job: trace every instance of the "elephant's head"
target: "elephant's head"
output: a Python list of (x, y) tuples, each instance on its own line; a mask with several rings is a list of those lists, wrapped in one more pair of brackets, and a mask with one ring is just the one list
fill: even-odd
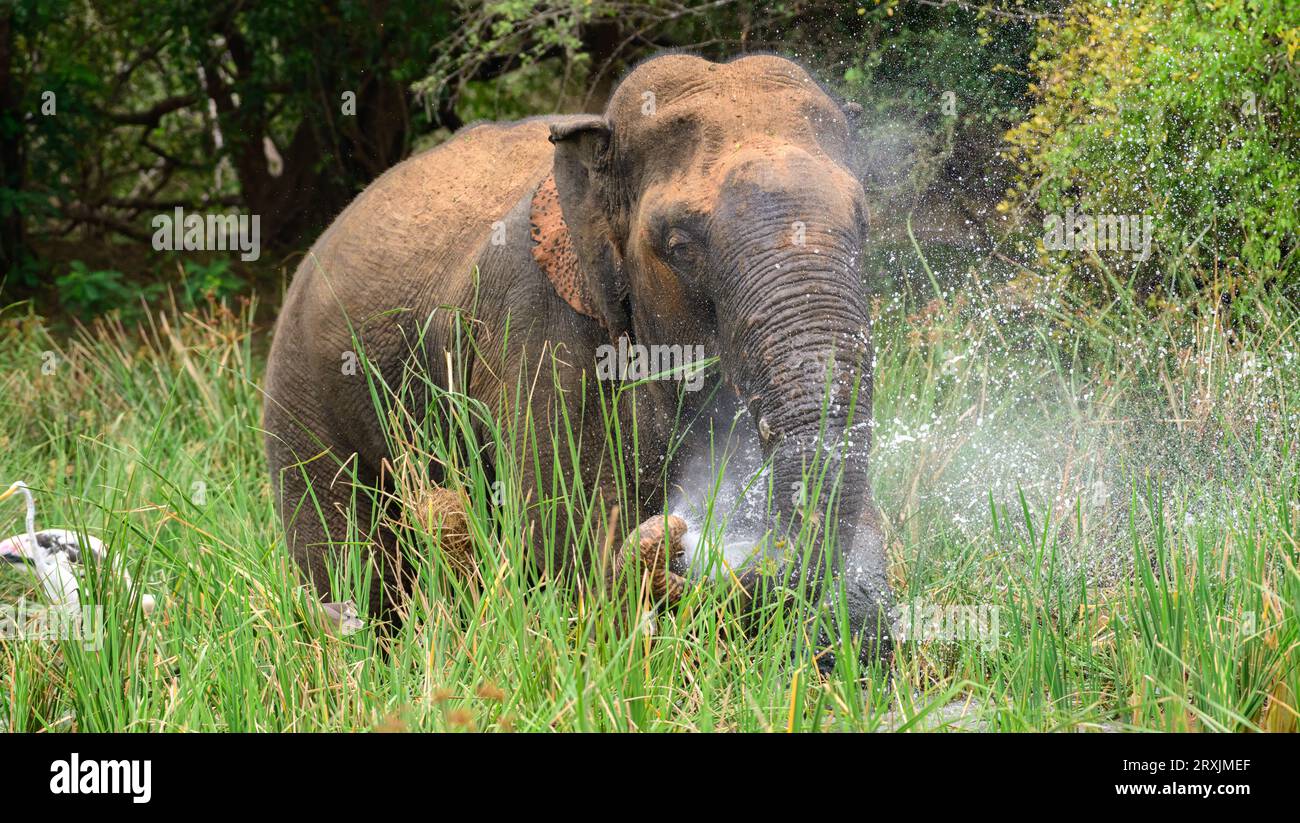
[[(841, 107), (798, 65), (776, 56), (751, 56), (720, 65), (693, 56), (669, 55), (639, 65), (614, 91), (604, 116), (580, 116), (552, 126), (555, 183), (578, 258), (588, 309), (615, 336), (628, 332), (639, 344), (692, 344), (703, 342), (719, 356), (723, 375), (747, 406), (765, 455), (771, 459), (775, 512), (783, 528), (801, 525), (800, 484), (816, 483), (807, 473), (825, 474), (821, 510), (830, 516), (807, 525), (818, 533), (810, 562), (789, 567), (820, 594), (824, 567), (846, 582), (853, 627), (877, 636), (877, 616), (887, 604), (879, 530), (866, 525), (871, 398), (869, 320), (858, 263), (866, 228), (866, 204), (861, 184), (849, 170), (850, 128)], [(837, 500), (827, 509), (825, 496), (834, 485)]]

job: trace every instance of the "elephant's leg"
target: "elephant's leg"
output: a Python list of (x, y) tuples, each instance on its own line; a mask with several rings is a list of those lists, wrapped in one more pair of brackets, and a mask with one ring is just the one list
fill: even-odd
[(391, 618), (407, 590), (407, 579), (395, 535), (377, 514), (374, 504), (374, 484), (353, 480), (352, 475), (327, 453), (305, 462), (298, 462), (289, 448), (273, 443), (269, 449), (279, 508), (290, 554), (321, 600), (328, 605), (342, 599), (342, 593), (334, 590), (330, 573), (332, 568), (336, 578), (345, 572), (354, 553), (358, 551), (371, 568), (367, 611), (375, 618)]
[[(678, 601), (686, 588), (686, 579), (671, 570), (670, 562), (684, 554), (683, 538), (687, 529), (685, 521), (677, 516), (653, 515), (631, 529), (640, 515), (634, 510), (629, 518), (617, 503), (620, 495), (612, 484), (603, 485), (595, 478), (586, 478), (597, 489), (594, 515), (599, 525), (594, 535), (584, 536), (565, 531), (564, 518), (560, 519), (558, 534), (547, 534), (538, 505), (525, 531), (531, 538), (530, 553), (537, 573), (553, 579), (566, 580), (591, 597), (622, 605), (637, 603), (641, 612), (658, 604), (671, 605)], [(551, 455), (540, 455), (538, 461), (542, 471), (525, 473), (523, 499), (533, 501), (544, 499), (545, 493), (535, 476), (548, 476), (552, 470)], [(580, 557), (548, 547), (572, 545), (579, 540), (589, 546), (590, 555)]]

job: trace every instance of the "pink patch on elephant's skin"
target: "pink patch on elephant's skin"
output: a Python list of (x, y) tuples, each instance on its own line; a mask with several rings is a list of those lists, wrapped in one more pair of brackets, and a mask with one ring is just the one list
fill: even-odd
[(554, 286), (556, 291), (575, 311), (604, 323), (597, 312), (582, 275), (579, 262), (568, 227), (564, 220), (553, 173), (545, 179), (534, 194), (531, 204), (530, 219), (531, 238), (534, 244), (532, 250), (534, 259)]

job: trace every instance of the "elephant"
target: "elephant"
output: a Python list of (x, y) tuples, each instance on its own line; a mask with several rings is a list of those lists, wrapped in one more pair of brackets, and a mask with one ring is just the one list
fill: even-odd
[[(809, 553), (782, 558), (776, 572), (747, 569), (722, 585), (740, 586), (749, 613), (798, 582), (808, 584), (818, 608), (846, 615), (867, 660), (889, 659), (891, 598), (880, 519), (868, 485), (872, 364), (870, 317), (858, 259), (867, 237), (867, 200), (852, 167), (852, 115), (796, 63), (776, 55), (746, 55), (724, 63), (673, 52), (637, 64), (616, 86), (603, 114), (561, 115), (469, 125), (439, 146), (399, 163), (367, 187), (323, 233), (297, 268), (277, 322), (265, 380), (264, 426), (273, 487), (291, 555), (324, 598), (329, 594), (327, 563), (357, 549), (347, 524), (373, 524), (360, 542), (376, 566), (371, 609), (392, 609), (408, 586), (391, 527), (339, 477), (342, 464), (364, 482), (385, 485), (390, 448), (367, 381), (339, 366), (361, 340), (372, 368), (394, 381), (415, 361), (435, 386), (454, 381), (465, 394), (497, 409), (504, 381), (550, 351), (553, 376), (530, 387), (529, 405), (540, 423), (553, 422), (561, 398), (572, 408), (599, 409), (595, 363), (614, 346), (696, 346), (716, 367), (709, 380), (722, 391), (685, 393), (677, 380), (647, 380), (635, 395), (641, 489), (620, 523), (631, 532), (611, 563), (595, 556), (531, 558), (549, 574), (614, 574), (631, 559), (649, 566), (658, 604), (670, 607), (690, 582), (672, 561), (685, 524), (663, 510), (679, 464), (669, 446), (681, 419), (697, 420), (679, 454), (702, 446), (710, 422), (739, 417), (770, 469), (773, 523), (816, 530)], [(576, 450), (538, 448), (525, 498), (535, 500), (556, 463), (572, 469), (605, 500), (617, 498), (610, 472), (599, 468), (608, 448), (606, 428), (584, 424)], [(449, 355), (466, 318), (499, 341), (507, 328), (511, 346), (499, 355), (480, 351), (455, 368)], [(805, 482), (810, 466), (820, 466), (837, 490), (823, 517), (783, 491)]]

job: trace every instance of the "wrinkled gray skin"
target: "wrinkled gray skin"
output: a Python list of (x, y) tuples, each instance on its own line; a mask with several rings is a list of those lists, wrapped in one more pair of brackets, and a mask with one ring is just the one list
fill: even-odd
[[(581, 407), (583, 370), (588, 376), (579, 468), (585, 481), (611, 503), (616, 498), (600, 426), (590, 418), (600, 406), (591, 379), (598, 348), (625, 333), (640, 344), (701, 345), (720, 359), (721, 390), (685, 394), (686, 414), (678, 415), (680, 382), (656, 380), (636, 393), (642, 509), (621, 521), (622, 530), (663, 508), (665, 470), (671, 487), (682, 465), (665, 465), (674, 420), (694, 420), (684, 455), (707, 450), (709, 424), (724, 432), (739, 409), (773, 465), (775, 504), (781, 525), (801, 522), (793, 488), (817, 449), (831, 353), (835, 363), (822, 449), (844, 490), (827, 523), (838, 535), (825, 562), (786, 565), (785, 580), (802, 576), (826, 600), (843, 590), (853, 631), (863, 633), (866, 658), (888, 653), (887, 621), (876, 619), (889, 604), (880, 529), (875, 524), (868, 483), (871, 348), (868, 316), (856, 258), (866, 236), (863, 189), (849, 170), (849, 128), (842, 111), (799, 66), (775, 56), (751, 56), (721, 65), (673, 54), (643, 63), (621, 82), (603, 115), (556, 117), (468, 127), (443, 146), (399, 164), (370, 186), (327, 230), (298, 268), (279, 321), (268, 368), (266, 418), (270, 464), (292, 555), (325, 595), (325, 559), (348, 551), (348, 516), (374, 546), (381, 573), (371, 601), (393, 603), (407, 583), (387, 532), (363, 494), (353, 499), (341, 462), (366, 483), (382, 484), (381, 465), (389, 456), (364, 376), (341, 369), (355, 329), (369, 357), (393, 386), (411, 363), (446, 387), (445, 350), (456, 350), (457, 313), (472, 318), (480, 353), (454, 375), (460, 389), (498, 410), (501, 386), (538, 373), (531, 408), (543, 428), (555, 418), (549, 354), (560, 352), (556, 373), (572, 411)], [(532, 194), (552, 170), (595, 319), (579, 313), (561, 298), (533, 258), (528, 226)], [(597, 562), (594, 558), (541, 557), (533, 560), (554, 574)], [(775, 595), (754, 572), (742, 577), (761, 605)], [(861, 376), (856, 425), (846, 434), (851, 384)], [(550, 478), (552, 461), (570, 461), (543, 448), (540, 477)], [(306, 493), (309, 480), (326, 521), (322, 523)], [(823, 566), (831, 566), (837, 585), (826, 587)], [(509, 351), (498, 354), (509, 319)], [(492, 243), (494, 222), (505, 243)], [(542, 489), (524, 488), (535, 502)]]

